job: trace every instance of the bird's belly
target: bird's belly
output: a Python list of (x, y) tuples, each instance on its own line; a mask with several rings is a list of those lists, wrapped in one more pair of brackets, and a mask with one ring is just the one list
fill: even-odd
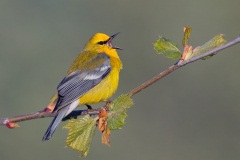
[(112, 70), (106, 78), (101, 81), (101, 82), (89, 91), (86, 93), (81, 97), (80, 98), (80, 104), (91, 104), (101, 102), (101, 101), (109, 99), (115, 92), (118, 86), (119, 76), (119, 71), (115, 70)]

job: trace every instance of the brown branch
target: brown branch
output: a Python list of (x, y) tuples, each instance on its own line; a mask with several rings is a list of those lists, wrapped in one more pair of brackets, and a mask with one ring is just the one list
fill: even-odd
[(176, 64), (172, 66), (162, 72), (156, 76), (144, 83), (134, 89), (127, 93), (130, 94), (132, 96), (136, 94), (142, 90), (148, 87), (154, 83), (161, 79), (172, 72), (178, 68), (179, 68), (179, 65)]
[[(50, 117), (52, 117), (56, 116), (56, 113), (47, 112), (43, 111), (41, 111), (37, 112), (28, 114), (15, 116), (7, 118), (0, 118), (0, 125), (6, 125), (8, 123), (13, 123), (25, 121), (35, 119)], [(95, 115), (99, 113), (100, 107), (99, 109), (83, 110), (77, 110), (72, 112), (67, 116), (63, 119), (66, 120), (77, 117), (77, 116), (90, 114), (91, 115)]]
[(154, 83), (161, 79), (175, 70), (188, 64), (201, 59), (201, 58), (212, 55), (217, 52), (225, 49), (234, 45), (238, 43), (240, 43), (240, 37), (237, 37), (237, 38), (221, 46), (207, 52), (198, 56), (192, 58), (188, 60), (182, 61), (180, 60), (179, 62), (165, 70), (156, 76), (144, 83), (134, 89), (127, 93), (131, 95), (133, 95), (132, 96), (136, 94), (142, 90), (148, 87)]
[[(179, 62), (174, 65), (173, 65), (162, 72), (148, 81), (140, 85), (134, 89), (128, 92), (128, 94), (130, 94), (132, 96), (138, 93), (142, 90), (148, 87), (154, 83), (161, 79), (175, 70), (188, 64), (198, 60), (202, 58), (207, 56), (212, 55), (217, 52), (232, 46), (238, 43), (240, 43), (240, 37), (237, 37), (237, 38), (219, 47), (200, 55), (184, 61), (180, 60)], [(57, 113), (52, 113), (41, 111), (38, 112), (29, 114), (28, 114), (17, 116), (6, 118), (0, 118), (0, 125), (6, 125), (8, 122), (13, 123), (18, 122), (35, 119), (42, 118), (50, 117), (54, 117), (56, 114)], [(100, 108), (96, 109), (86, 110), (80, 110), (74, 111), (68, 115), (65, 119), (65, 120), (68, 119), (82, 115), (90, 114), (91, 115), (95, 115), (99, 113), (99, 110)]]

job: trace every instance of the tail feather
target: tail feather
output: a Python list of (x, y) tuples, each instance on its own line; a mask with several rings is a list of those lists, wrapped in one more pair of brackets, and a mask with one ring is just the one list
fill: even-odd
[(64, 117), (66, 114), (69, 108), (69, 106), (65, 107), (64, 109), (60, 110), (58, 114), (53, 120), (47, 130), (45, 134), (42, 139), (42, 141), (44, 141), (49, 140), (52, 136), (58, 125)]

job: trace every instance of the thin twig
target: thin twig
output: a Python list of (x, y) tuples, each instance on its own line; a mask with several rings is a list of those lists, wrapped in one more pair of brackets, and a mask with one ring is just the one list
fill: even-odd
[[(7, 118), (0, 118), (0, 125), (6, 125), (7, 122), (13, 123), (25, 121), (35, 119), (50, 117), (52, 117), (56, 116), (56, 115), (55, 111), (54, 113), (42, 111), (37, 112), (28, 114), (15, 116)], [(77, 116), (90, 114), (91, 115), (95, 115), (99, 113), (99, 109), (83, 110), (76, 110), (72, 112), (67, 116), (63, 119), (66, 120), (71, 119), (73, 117), (77, 117)]]
[[(173, 65), (162, 72), (148, 81), (140, 85), (134, 89), (128, 92), (128, 94), (130, 94), (132, 96), (138, 93), (142, 90), (148, 87), (154, 83), (161, 79), (175, 70), (188, 64), (198, 60), (202, 58), (213, 54), (217, 52), (225, 49), (234, 45), (238, 43), (240, 43), (240, 37), (237, 37), (237, 38), (219, 47), (200, 55), (192, 58), (188, 60), (182, 61), (174, 65)], [(42, 118), (51, 117), (53, 117), (57, 114), (55, 113), (50, 113), (41, 111), (39, 112), (12, 117), (4, 118), (0, 118), (0, 125), (6, 125), (7, 122), (13, 123), (18, 122), (35, 119)], [(96, 109), (88, 110), (80, 110), (74, 111), (68, 115), (64, 120), (69, 119), (72, 117), (76, 117), (82, 115), (90, 114), (91, 115), (95, 115), (99, 113), (99, 110), (100, 108)]]
[(188, 60), (182, 61), (180, 62), (182, 63), (178, 63), (170, 67), (159, 74), (148, 81), (142, 84), (129, 92), (128, 93), (128, 94), (133, 95), (137, 94), (137, 93), (153, 84), (154, 83), (161, 79), (175, 70), (188, 64), (201, 59), (202, 58), (213, 54), (217, 52), (225, 49), (238, 43), (240, 43), (240, 37), (237, 37), (237, 38), (221, 46), (207, 52), (198, 56), (192, 58)]

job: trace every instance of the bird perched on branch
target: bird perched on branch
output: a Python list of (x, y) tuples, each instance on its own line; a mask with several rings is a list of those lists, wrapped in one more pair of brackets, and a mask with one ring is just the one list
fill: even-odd
[(86, 44), (83, 50), (77, 58), (75, 59), (67, 73), (66, 77), (61, 81), (57, 88), (58, 93), (53, 97), (51, 101), (56, 103), (55, 107), (52, 112), (57, 112), (56, 116), (51, 123), (42, 139), (43, 141), (48, 140), (51, 138), (56, 128), (63, 118), (69, 114), (78, 106), (82, 104), (86, 104), (86, 105), (100, 102), (109, 99), (115, 92), (118, 86), (119, 78), (119, 73), (122, 68), (122, 63), (116, 51), (121, 48), (112, 45), (112, 41), (118, 33), (111, 36), (101, 33), (96, 33)]

